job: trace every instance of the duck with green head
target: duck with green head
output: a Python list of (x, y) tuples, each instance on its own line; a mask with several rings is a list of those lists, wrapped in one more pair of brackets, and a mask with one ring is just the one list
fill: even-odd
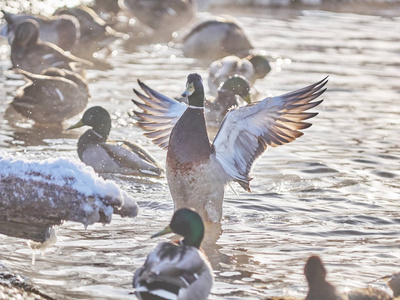
[(300, 131), (313, 125), (303, 121), (318, 115), (306, 111), (320, 104), (323, 100), (313, 101), (325, 91), (324, 87), (327, 82), (326, 78), (305, 88), (279, 96), (266, 98), (259, 102), (231, 109), (225, 117), (213, 142), (210, 143), (206, 127), (204, 111), (204, 92), (202, 80), (199, 74), (194, 73), (188, 76), (185, 93), (188, 97), (189, 105), (180, 102), (165, 96), (139, 81), (141, 87), (147, 95), (134, 90), (136, 94), (142, 101), (133, 100), (137, 107), (143, 111), (134, 111), (140, 120), (137, 124), (148, 132), (144, 133), (159, 146), (167, 149), (166, 173), (169, 186), (176, 210), (183, 207), (193, 207), (202, 216), (205, 221), (220, 222), (222, 217), (222, 207), (225, 185), (231, 181), (237, 181), (245, 190), (250, 191), (250, 172), (254, 162), (268, 147), (276, 147), (293, 141), (304, 134)]
[(70, 126), (67, 130), (87, 126), (93, 127), (81, 135), (78, 141), (78, 154), (81, 161), (88, 165), (93, 167), (96, 172), (103, 173), (115, 173), (131, 175), (154, 176), (160, 176), (163, 170), (156, 161), (145, 149), (138, 145), (130, 142), (124, 141), (107, 142), (108, 137), (111, 129), (111, 118), (108, 112), (103, 108), (99, 106), (88, 108), (84, 114), (81, 120), (74, 125)]
[(269, 62), (265, 55), (258, 54), (254, 51), (246, 57), (242, 58), (235, 56), (231, 55), (215, 61), (209, 66), (208, 86), (211, 94), (215, 95), (218, 91), (218, 87), (230, 77), (235, 75), (239, 75), (244, 76), (251, 86), (254, 84), (257, 79), (261, 79), (265, 77), (271, 70)]
[(160, 236), (172, 232), (183, 236), (183, 239), (172, 243), (166, 242), (160, 243), (148, 256), (143, 266), (135, 272), (133, 279), (133, 287), (135, 287), (135, 293), (139, 299), (174, 299), (181, 300), (188, 299), (205, 300), (209, 294), (213, 284), (214, 279), (211, 266), (206, 256), (200, 247), (205, 231), (203, 222), (199, 214), (192, 209), (182, 208), (175, 212), (169, 225), (163, 230), (153, 235), (152, 238)]
[(247, 104), (251, 103), (250, 89), (250, 85), (246, 78), (240, 75), (235, 75), (230, 77), (223, 83), (219, 86), (217, 97), (214, 99), (207, 98), (205, 102), (205, 116), (207, 125), (211, 125), (215, 126), (220, 124), (225, 116), (231, 108), (240, 106), (241, 104), (237, 96), (241, 97)]

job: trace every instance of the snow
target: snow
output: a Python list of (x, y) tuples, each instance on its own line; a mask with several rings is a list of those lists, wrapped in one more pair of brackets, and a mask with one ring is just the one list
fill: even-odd
[(95, 222), (110, 223), (113, 213), (119, 214), (123, 217), (136, 217), (138, 210), (137, 204), (134, 199), (121, 189), (112, 180), (105, 180), (95, 173), (93, 169), (74, 159), (68, 158), (54, 158), (38, 161), (34, 161), (13, 157), (8, 154), (0, 152), (0, 206), (0, 216), (27, 222), (54, 219), (61, 221), (66, 220), (81, 222), (86, 226)]

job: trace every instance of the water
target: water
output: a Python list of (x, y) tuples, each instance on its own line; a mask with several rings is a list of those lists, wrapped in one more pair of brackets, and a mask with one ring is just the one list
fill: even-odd
[[(329, 279), (341, 291), (362, 287), (382, 276), (399, 271), (400, 247), (400, 206), (399, 201), (400, 149), (400, 23), (400, 14), (394, 13), (389, 17), (317, 10), (292, 10), (285, 8), (277, 10), (251, 10), (230, 12), (240, 21), (256, 47), (267, 51), (273, 59), (273, 71), (264, 79), (256, 83), (256, 88), (263, 96), (280, 94), (311, 84), (329, 75), (328, 91), (322, 97), (326, 100), (314, 110), (321, 113), (311, 121), (314, 125), (305, 131), (305, 135), (291, 144), (269, 150), (256, 164), (253, 170), (252, 193), (247, 193), (234, 184), (239, 196), (227, 188), (222, 225), (211, 229), (203, 245), (212, 263), (217, 278), (210, 299), (260, 299), (275, 295), (305, 296), (307, 288), (302, 269), (309, 255), (319, 254), (326, 264)], [(131, 282), (134, 271), (144, 262), (145, 257), (163, 238), (151, 240), (149, 236), (164, 227), (170, 220), (173, 206), (165, 179), (141, 179), (129, 177), (110, 177), (136, 198), (141, 210), (135, 219), (114, 218), (109, 226), (94, 225), (85, 230), (82, 225), (68, 222), (57, 228), (58, 242), (31, 266), (31, 252), (24, 240), (0, 236), (0, 257), (14, 270), (30, 276), (34, 283), (57, 298), (133, 299)], [(164, 162), (165, 152), (149, 142), (127, 114), (132, 108), (132, 88), (137, 87), (136, 78), (168, 95), (174, 96), (183, 91), (187, 73), (198, 72), (207, 79), (206, 67), (189, 58), (184, 58), (176, 45), (147, 45), (127, 48), (120, 44), (115, 46), (111, 57), (106, 58), (113, 68), (106, 70), (87, 70), (92, 98), (89, 105), (103, 105), (113, 116), (112, 138), (122, 138), (140, 143), (153, 153), (156, 158)], [(21, 81), (9, 79), (8, 47), (3, 40), (0, 49), (1, 68), (0, 79), (0, 150), (34, 159), (58, 156), (77, 157), (76, 140), (86, 129), (67, 132), (60, 129), (47, 130), (39, 129), (10, 110), (8, 104)], [(376, 281), (373, 286), (388, 290), (383, 281)], [(64, 128), (76, 122), (76, 118), (65, 123)]]

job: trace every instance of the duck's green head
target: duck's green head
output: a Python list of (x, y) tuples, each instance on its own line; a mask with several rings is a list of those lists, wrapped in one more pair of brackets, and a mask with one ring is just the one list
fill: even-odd
[(271, 68), (270, 64), (268, 60), (265, 56), (258, 54), (254, 54), (256, 55), (251, 55), (247, 58), (252, 64), (255, 72), (255, 76), (257, 79), (261, 79), (265, 77), (271, 70)]
[(186, 86), (186, 90), (182, 94), (183, 97), (188, 97), (188, 101), (190, 106), (203, 107), (204, 105), (204, 91), (202, 79), (200, 75), (196, 73), (193, 73), (188, 75)]
[(99, 106), (95, 106), (86, 110), (82, 118), (79, 122), (74, 125), (70, 126), (67, 130), (81, 127), (86, 125), (92, 127), (95, 132), (106, 138), (108, 137), (111, 127), (111, 118), (108, 112), (103, 108)]
[(184, 237), (182, 241), (183, 245), (191, 246), (199, 248), (204, 236), (204, 224), (199, 214), (193, 210), (188, 208), (183, 208), (176, 211), (175, 212), (171, 221), (169, 225), (163, 230), (153, 235), (152, 238), (166, 234), (172, 232), (180, 235)]
[(243, 98), (246, 102), (250, 104), (251, 102), (251, 98), (249, 93), (250, 91), (250, 85), (246, 78), (240, 75), (236, 75), (229, 77), (219, 88), (219, 90), (226, 90), (230, 91), (236, 95), (238, 95)]
[(26, 20), (18, 25), (15, 31), (15, 37), (13, 43), (18, 59), (24, 56), (27, 49), (30, 45), (36, 44), (39, 38), (39, 27), (38, 23), (34, 20)]

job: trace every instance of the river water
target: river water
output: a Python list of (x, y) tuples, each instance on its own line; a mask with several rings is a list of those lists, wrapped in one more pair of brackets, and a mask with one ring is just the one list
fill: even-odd
[[(273, 71), (254, 86), (262, 96), (277, 95), (311, 84), (329, 75), (328, 89), (322, 97), (326, 100), (313, 110), (320, 114), (312, 120), (313, 126), (305, 131), (305, 135), (291, 144), (269, 150), (257, 161), (253, 170), (252, 193), (245, 192), (235, 185), (238, 196), (228, 187), (224, 204), (224, 218), (220, 227), (211, 228), (203, 245), (213, 266), (216, 278), (210, 299), (262, 299), (275, 295), (305, 296), (308, 288), (302, 272), (305, 262), (310, 255), (319, 254), (326, 264), (329, 279), (341, 291), (364, 287), (371, 281), (373, 286), (388, 290), (383, 281), (374, 279), (399, 271), (400, 255), (400, 104), (400, 12), (380, 13), (378, 9), (365, 14), (282, 8), (227, 11), (223, 9), (212, 13), (230, 13), (240, 21), (256, 48), (265, 50), (272, 59)], [(141, 266), (147, 254), (164, 238), (150, 239), (150, 235), (161, 229), (169, 222), (173, 207), (166, 180), (107, 176), (136, 198), (141, 210), (135, 219), (114, 218), (110, 226), (92, 225), (86, 229), (80, 224), (68, 222), (57, 228), (58, 242), (31, 265), (32, 252), (23, 240), (0, 235), (0, 258), (13, 270), (29, 276), (33, 282), (49, 294), (60, 299), (133, 299), (131, 282), (134, 271)], [(112, 67), (106, 70), (87, 70), (91, 98), (90, 106), (101, 105), (111, 112), (113, 119), (112, 139), (122, 138), (142, 144), (164, 164), (166, 153), (151, 143), (130, 117), (132, 92), (138, 78), (167, 95), (174, 96), (183, 91), (188, 72), (197, 72), (207, 79), (207, 67), (189, 58), (184, 58), (176, 44), (158, 44), (129, 47), (117, 43), (107, 61)], [(9, 45), (0, 40), (0, 150), (23, 157), (38, 159), (61, 156), (77, 158), (76, 141), (86, 129), (66, 132), (62, 129), (38, 129), (7, 106), (22, 81), (10, 79)], [(64, 123), (64, 128), (76, 122), (77, 117)]]

